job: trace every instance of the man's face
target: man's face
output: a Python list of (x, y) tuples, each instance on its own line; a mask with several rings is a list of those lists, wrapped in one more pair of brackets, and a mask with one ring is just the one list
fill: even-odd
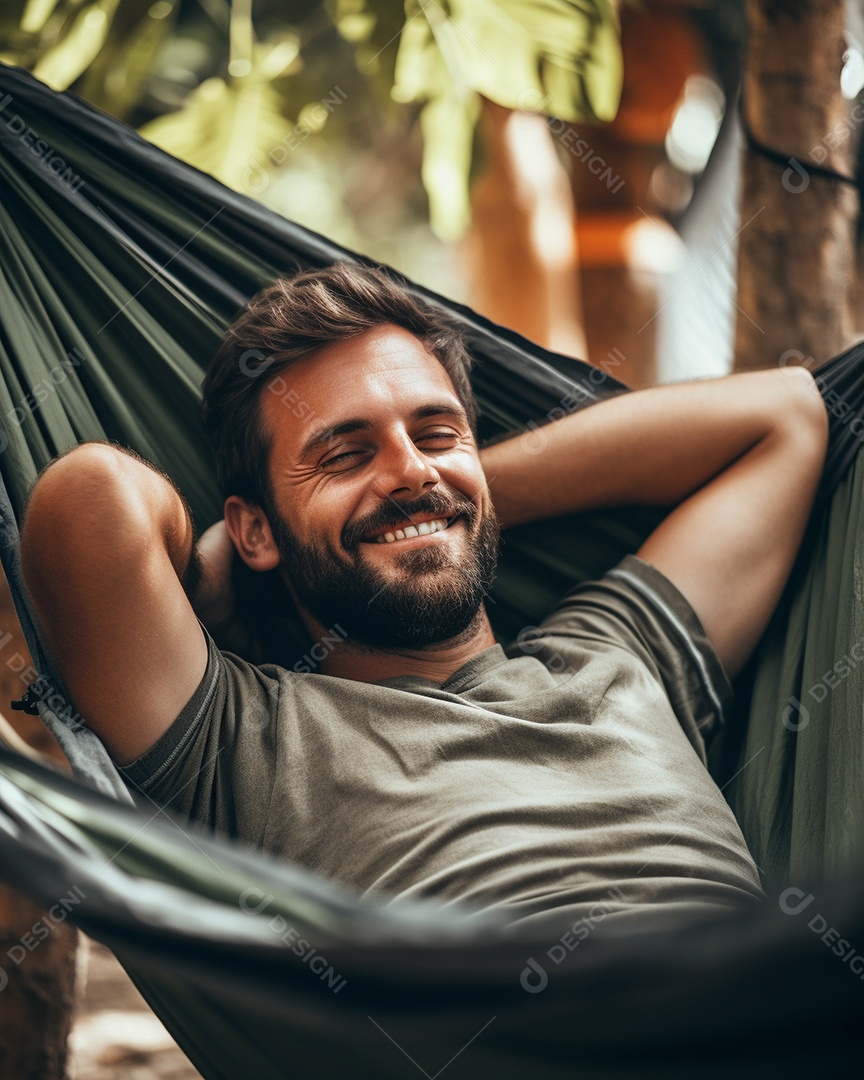
[(285, 570), (301, 605), (325, 628), (339, 623), (353, 640), (372, 647), (416, 649), (456, 638), (473, 627), (494, 574), (499, 532), (470, 426), (449, 377), (440, 362), (408, 331), (388, 325), (322, 348), (268, 381), (261, 398), (262, 419), (274, 436), (270, 455), (271, 499), (268, 516)]

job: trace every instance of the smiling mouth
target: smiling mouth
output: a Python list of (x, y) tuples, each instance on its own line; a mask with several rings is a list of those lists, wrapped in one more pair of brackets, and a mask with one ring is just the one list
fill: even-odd
[(450, 519), (444, 517), (423, 521), (416, 524), (409, 524), (397, 529), (393, 529), (377, 535), (365, 538), (367, 543), (389, 544), (402, 540), (431, 535), (445, 530), (459, 519), (458, 515)]

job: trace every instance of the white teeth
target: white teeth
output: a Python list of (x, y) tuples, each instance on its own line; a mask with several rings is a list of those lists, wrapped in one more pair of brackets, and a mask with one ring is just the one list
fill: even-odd
[(393, 532), (387, 532), (377, 537), (376, 542), (381, 543), (391, 543), (395, 541), (433, 533), (443, 531), (447, 528), (447, 519), (436, 519), (431, 521), (421, 523), (417, 526), (409, 525), (403, 530), (397, 530)]

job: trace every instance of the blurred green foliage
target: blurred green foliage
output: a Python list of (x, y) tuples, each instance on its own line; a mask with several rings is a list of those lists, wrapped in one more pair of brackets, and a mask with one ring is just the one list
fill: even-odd
[[(613, 0), (253, 0), (111, 0), (6, 0), (0, 11), (0, 60), (24, 66), (57, 90), (72, 89), (98, 107), (134, 125), (155, 144), (234, 187), (289, 213), (304, 189), (311, 199), (316, 181), (341, 187), (344, 214), (363, 213), (388, 182), (411, 192), (411, 174), (422, 174), (433, 231), (444, 241), (459, 238), (469, 221), (468, 185), (475, 154), (475, 128), (483, 95), (503, 106), (542, 112), (568, 120), (607, 121), (617, 109), (622, 77), (618, 19)], [(352, 159), (366, 162), (373, 177), (351, 195), (345, 181)], [(308, 150), (316, 141), (320, 159), (313, 166)], [(327, 147), (314, 138), (326, 128)], [(329, 199), (331, 212), (339, 213), (338, 200)]]

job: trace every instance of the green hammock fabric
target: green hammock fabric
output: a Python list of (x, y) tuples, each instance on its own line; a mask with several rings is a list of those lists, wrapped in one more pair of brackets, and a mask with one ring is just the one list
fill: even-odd
[[(4, 877), (48, 902), (84, 894), (73, 915), (83, 928), (116, 950), (178, 1042), (205, 1076), (225, 1080), (293, 1077), (410, 1078), (420, 1070), (430, 1077), (561, 1080), (685, 1080), (848, 1077), (860, 1066), (860, 1019), (864, 998), (862, 979), (807, 927), (814, 913), (854, 943), (864, 940), (864, 889), (818, 888), (816, 896), (704, 921), (647, 922), (637, 931), (616, 933), (599, 921), (579, 949), (558, 963), (547, 954), (556, 941), (502, 938), (494, 926), (472, 927), (434, 904), (388, 906), (355, 900), (330, 884), (191, 830), (188, 837), (159, 815), (146, 816), (0, 750), (0, 858)], [(345, 985), (336, 993), (279, 939), (286, 923), (315, 944)], [(244, 909), (243, 897), (252, 889), (252, 907), (267, 899), (261, 916)]]
[(744, 769), (729, 788), (730, 801), (768, 887), (777, 889), (812, 877), (836, 874), (860, 863), (864, 830), (864, 581), (864, 457), (859, 455), (849, 473), (841, 482), (826, 513), (813, 519), (789, 585), (760, 645), (747, 720), (747, 731), (737, 768)]
[[(411, 1076), (415, 1068), (369, 1020), (370, 1015), (432, 1074), (477, 1033), (473, 1048), (447, 1066), (446, 1076), (642, 1076), (809, 1075), (848, 1068), (855, 1054), (847, 1036), (861, 983), (803, 923), (777, 909), (694, 927), (649, 927), (625, 941), (598, 928), (587, 948), (534, 998), (519, 982), (527, 960), (551, 943), (513, 944), (429, 906), (398, 913), (382, 904), (363, 905), (330, 885), (202, 836), (191, 843), (152, 813), (107, 802), (97, 794), (0, 753), (0, 875), (49, 902), (78, 883), (87, 896), (76, 918), (127, 958), (152, 1004), (206, 1076)], [(124, 127), (68, 95), (52, 94), (23, 72), (0, 66), (0, 467), (12, 505), (0, 506), (0, 532), (7, 575), (18, 585), (15, 520), (35, 474), (54, 454), (83, 439), (111, 438), (133, 447), (176, 478), (203, 530), (221, 511), (198, 413), (199, 380), (224, 328), (248, 296), (277, 273), (356, 256), (276, 216), (156, 150)], [(859, 662), (822, 695), (826, 672), (861, 641), (862, 467), (849, 414), (835, 428), (819, 505), (784, 598), (751, 665), (738, 684), (740, 712), (712, 754), (712, 771), (726, 788), (769, 890), (809, 886), (827, 873), (860, 869), (864, 800), (863, 664)], [(571, 583), (596, 576), (638, 545), (659, 519), (655, 511), (627, 508), (515, 530), (509, 537), (492, 607), (496, 631), (506, 638), (535, 622)], [(550, 419), (556, 409), (580, 407), (627, 388), (576, 361), (556, 356), (440, 297), (461, 319), (479, 364), (474, 379), (484, 438)], [(267, 924), (240, 910), (237, 897), (251, 884), (273, 894), (272, 910), (311, 936), (355, 989), (344, 997), (325, 992)], [(864, 351), (859, 348), (825, 366), (825, 380), (850, 403), (857, 425), (864, 405)], [(864, 948), (860, 893), (823, 886), (817, 909)], [(96, 781), (74, 736), (55, 715), (53, 725), (79, 774)], [(803, 1038), (802, 1015), (821, 1027), (818, 1052)], [(30, 641), (39, 671), (53, 670), (36, 637)], [(791, 1013), (779, 989), (800, 995)], [(27, 597), (15, 597), (28, 626)]]

